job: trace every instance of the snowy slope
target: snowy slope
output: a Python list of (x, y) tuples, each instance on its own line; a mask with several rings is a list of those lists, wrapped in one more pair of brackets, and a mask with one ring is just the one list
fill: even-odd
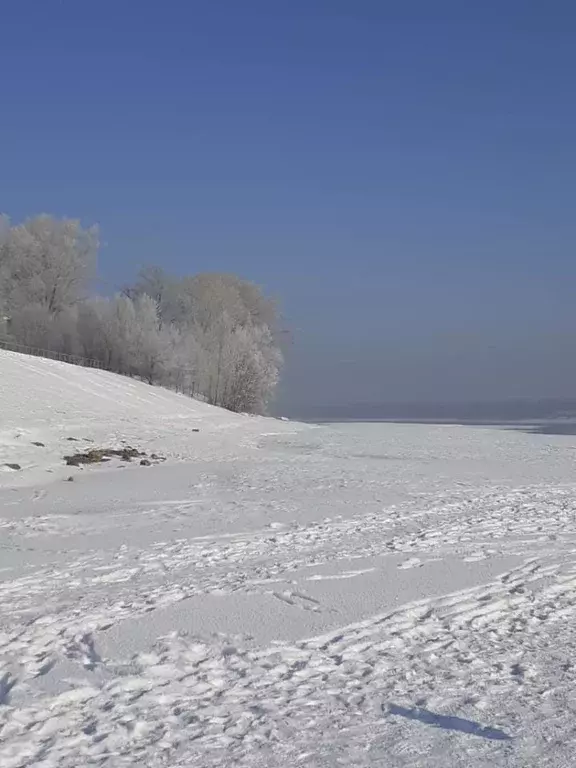
[[(576, 620), (576, 439), (490, 429), (404, 425), (335, 425), (315, 429), (239, 417), (116, 377), (11, 355), (0, 361), (3, 448), (25, 460), (26, 485), (0, 488), (0, 764), (1, 768), (111, 766), (324, 766), (571, 766), (576, 748)], [(62, 482), (58, 461), (67, 437), (130, 441), (174, 458), (158, 466), (76, 470), (75, 483)], [(47, 442), (44, 463), (22, 443), (15, 434)], [(29, 389), (28, 405), (14, 389), (25, 381)]]
[[(0, 471), (0, 487), (7, 484), (20, 485), (44, 480), (47, 472), (70, 476), (64, 467), (63, 456), (94, 447), (119, 448), (124, 444), (168, 458), (206, 460), (216, 449), (219, 459), (228, 448), (235, 454), (238, 445), (247, 444), (263, 431), (286, 431), (286, 426), (275, 420), (240, 416), (158, 387), (101, 370), (84, 368), (60, 362), (0, 350)], [(23, 468), (18, 472), (10, 471), (6, 464), (18, 464)]]

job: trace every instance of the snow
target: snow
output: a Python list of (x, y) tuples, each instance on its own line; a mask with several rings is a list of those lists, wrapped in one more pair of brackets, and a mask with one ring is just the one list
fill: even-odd
[[(55, 473), (58, 479), (75, 474), (63, 462), (63, 456), (97, 447), (118, 448), (129, 445), (168, 459), (203, 461), (235, 456), (239, 446), (249, 447), (260, 434), (293, 431), (297, 427), (270, 419), (255, 419), (230, 413), (159, 387), (97, 369), (88, 369), (55, 361), (1, 351), (0, 366), (0, 487), (46, 483), (46, 473)], [(19, 464), (22, 471), (9, 470), (6, 464)]]
[[(106, 373), (8, 353), (0, 353), (0, 462), (22, 466), (0, 474), (0, 764), (2, 768), (104, 766), (563, 766), (573, 764), (576, 666), (576, 488), (574, 477), (576, 438), (485, 428), (358, 424), (312, 427), (276, 420), (233, 415), (141, 383)], [(85, 446), (120, 446), (122, 442), (168, 459), (149, 468), (112, 461), (105, 467), (66, 468), (62, 456)]]

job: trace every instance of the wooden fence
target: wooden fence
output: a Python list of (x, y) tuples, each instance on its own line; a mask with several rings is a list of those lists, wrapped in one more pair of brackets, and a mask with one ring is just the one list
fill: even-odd
[(107, 370), (106, 366), (100, 361), (76, 355), (51, 351), (0, 339), (0, 349), (56, 360), (80, 366)]

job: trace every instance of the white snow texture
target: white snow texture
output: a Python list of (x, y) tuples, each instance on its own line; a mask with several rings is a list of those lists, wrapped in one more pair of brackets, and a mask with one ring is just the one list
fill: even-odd
[[(313, 427), (277, 420), (234, 415), (145, 384), (100, 371), (0, 351), (0, 677), (0, 767), (59, 768), (145, 766), (571, 766), (576, 752), (576, 532), (575, 437), (532, 435), (518, 430), (439, 426), (355, 424)], [(115, 460), (102, 467), (67, 468), (62, 456), (88, 448), (126, 445), (168, 459), (150, 468)]]

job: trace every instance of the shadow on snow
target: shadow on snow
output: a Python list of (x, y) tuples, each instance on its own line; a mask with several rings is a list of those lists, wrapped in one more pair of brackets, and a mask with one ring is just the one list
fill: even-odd
[(411, 720), (415, 720), (434, 727), (466, 733), (491, 740), (502, 741), (509, 741), (513, 738), (503, 731), (499, 729), (481, 725), (474, 721), (452, 716), (441, 715), (422, 708), (406, 708), (392, 704), (386, 709), (389, 714), (406, 718)]

